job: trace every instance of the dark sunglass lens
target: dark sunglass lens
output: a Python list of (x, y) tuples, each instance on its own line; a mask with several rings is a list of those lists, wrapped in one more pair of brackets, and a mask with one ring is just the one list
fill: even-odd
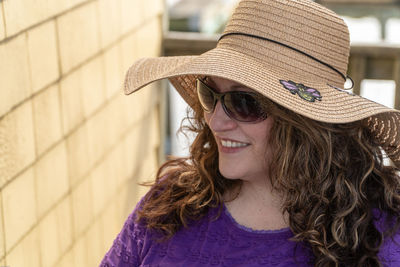
[(225, 105), (231, 117), (239, 121), (248, 122), (252, 122), (261, 120), (265, 118), (265, 112), (260, 103), (256, 100), (254, 96), (250, 94), (241, 92), (233, 92), (226, 95), (224, 99)]
[(214, 108), (215, 102), (214, 95), (212, 91), (204, 84), (200, 81), (198, 79), (197, 84), (197, 92), (199, 100), (204, 110), (208, 112), (212, 112)]

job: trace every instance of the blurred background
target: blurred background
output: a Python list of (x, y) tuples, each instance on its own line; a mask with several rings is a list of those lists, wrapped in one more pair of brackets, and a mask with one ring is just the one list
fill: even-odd
[[(125, 220), (147, 188), (137, 184), (153, 179), (158, 167), (170, 154), (187, 155), (188, 138), (176, 134), (188, 107), (166, 81), (157, 82), (129, 97), (124, 96), (122, 91), (124, 74), (133, 61), (141, 57), (198, 54), (213, 48), (237, 0), (62, 0), (55, 1), (38, 0), (0, 0), (0, 266), (21, 267), (97, 266), (117, 235)], [(350, 29), (352, 46), (349, 72), (356, 84), (353, 91), (390, 107), (400, 108), (400, 1), (394, 0), (322, 0), (317, 2), (327, 6), (343, 16)]]

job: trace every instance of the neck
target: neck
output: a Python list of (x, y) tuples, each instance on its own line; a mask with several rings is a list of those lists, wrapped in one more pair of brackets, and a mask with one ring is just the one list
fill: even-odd
[(225, 205), (232, 216), (238, 223), (247, 227), (257, 230), (274, 230), (284, 228), (288, 226), (287, 215), (283, 214), (282, 209), (282, 198), (279, 194), (272, 190), (272, 188), (269, 182), (264, 180), (262, 183), (256, 183), (247, 181), (243, 181), (240, 191), (229, 192), (226, 196), (225, 200)]

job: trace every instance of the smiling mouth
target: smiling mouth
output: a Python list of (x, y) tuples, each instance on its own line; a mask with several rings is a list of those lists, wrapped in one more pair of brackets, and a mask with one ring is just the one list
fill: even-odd
[(239, 142), (228, 140), (221, 140), (221, 143), (223, 147), (230, 148), (239, 148), (248, 146), (250, 144), (246, 143)]

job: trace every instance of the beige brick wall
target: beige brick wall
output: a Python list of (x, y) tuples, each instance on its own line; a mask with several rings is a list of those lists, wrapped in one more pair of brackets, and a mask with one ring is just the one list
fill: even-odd
[(97, 266), (137, 202), (147, 189), (140, 187), (136, 183), (152, 179), (160, 163), (159, 153), (161, 144), (160, 121), (160, 84), (154, 84), (130, 97), (123, 96), (122, 89), (124, 73), (136, 58), (147, 56), (158, 56), (160, 52), (162, 31), (163, 0), (23, 0), (0, 0), (0, 266), (22, 267)]
[(0, 46), (0, 78), (1, 82), (0, 99), (0, 117), (6, 113), (13, 107), (21, 102), (30, 96), (31, 91), (28, 56), (28, 48), (26, 34), (21, 34), (10, 40), (3, 41)]

